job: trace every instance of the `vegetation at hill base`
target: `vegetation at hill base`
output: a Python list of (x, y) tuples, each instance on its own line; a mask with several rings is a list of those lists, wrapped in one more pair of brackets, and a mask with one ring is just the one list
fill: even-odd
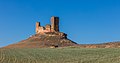
[(0, 63), (120, 63), (120, 49), (118, 48), (92, 48), (94, 49), (90, 48), (77, 48), (71, 47), (68, 47), (64, 48), (1, 48), (0, 51)]

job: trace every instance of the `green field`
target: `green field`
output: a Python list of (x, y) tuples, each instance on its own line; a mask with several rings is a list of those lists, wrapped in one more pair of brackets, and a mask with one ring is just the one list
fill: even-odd
[(108, 48), (105, 49), (103, 48), (104, 49), (100, 48), (93, 49), (83, 48), (72, 48), (68, 47), (66, 48), (57, 48), (53, 49), (47, 48), (32, 48), (16, 49), (2, 49), (1, 47), (0, 52), (0, 63), (120, 63), (120, 49), (118, 48), (110, 48), (112, 49)]

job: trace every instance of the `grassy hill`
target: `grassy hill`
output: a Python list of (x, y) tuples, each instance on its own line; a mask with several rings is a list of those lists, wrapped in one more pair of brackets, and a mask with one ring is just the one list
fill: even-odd
[(54, 49), (48, 48), (1, 48), (0, 51), (0, 63), (119, 63), (120, 61), (120, 49), (118, 48), (96, 48), (92, 49), (88, 48), (77, 48), (67, 47), (65, 48), (52, 48)]

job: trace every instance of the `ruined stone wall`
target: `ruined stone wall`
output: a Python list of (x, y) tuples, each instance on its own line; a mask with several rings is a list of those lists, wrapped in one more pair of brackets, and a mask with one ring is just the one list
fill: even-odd
[(36, 34), (43, 34), (47, 32), (59, 32), (59, 17), (51, 17), (51, 25), (48, 24), (44, 27), (40, 26), (40, 22), (36, 22)]
[(46, 28), (46, 31), (51, 32), (51, 25), (47, 24), (45, 28)]
[(45, 29), (44, 27), (40, 26), (38, 32), (39, 33), (44, 33)]

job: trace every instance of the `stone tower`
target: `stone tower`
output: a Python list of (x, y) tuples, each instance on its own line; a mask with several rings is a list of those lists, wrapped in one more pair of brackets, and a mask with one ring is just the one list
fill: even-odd
[(38, 33), (39, 32), (40, 22), (36, 22), (36, 33)]
[(51, 17), (51, 32), (59, 32), (59, 17)]

